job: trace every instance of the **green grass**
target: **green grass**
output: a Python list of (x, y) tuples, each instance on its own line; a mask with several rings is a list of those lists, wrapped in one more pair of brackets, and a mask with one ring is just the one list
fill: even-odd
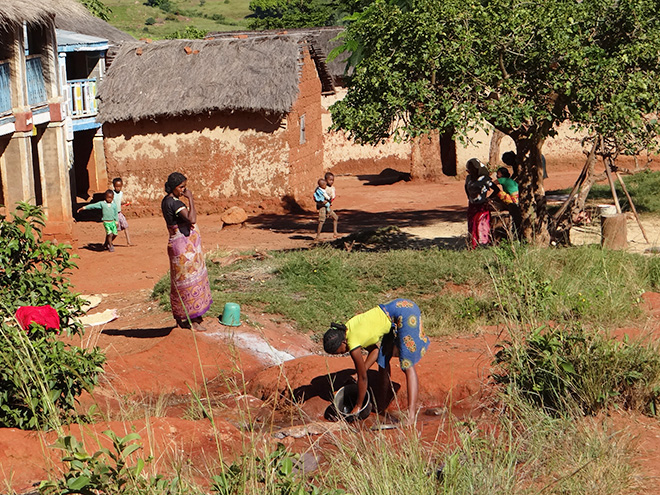
[[(541, 249), (517, 245), (477, 251), (419, 250), (400, 250), (385, 252), (348, 252), (327, 248), (317, 248), (305, 251), (274, 252), (268, 259), (243, 261), (223, 268), (209, 263), (209, 275), (215, 301), (210, 314), (219, 315), (226, 302), (234, 302), (290, 320), (300, 331), (321, 334), (331, 321), (343, 321), (382, 302), (402, 296), (415, 300), (422, 310), (426, 332), (434, 336), (472, 331), (483, 325), (511, 322), (536, 325), (549, 321), (564, 322), (574, 321), (611, 328), (641, 317), (643, 312), (639, 305), (641, 293), (660, 288), (660, 260), (621, 252), (604, 251), (597, 247), (579, 247), (563, 249)], [(154, 287), (154, 295), (167, 307), (169, 294), (169, 282), (166, 277)]]
[[(155, 7), (147, 6), (145, 0), (103, 0), (112, 11), (109, 17), (110, 24), (138, 38), (162, 39), (176, 31), (184, 30), (189, 25), (209, 32), (239, 30), (246, 29), (247, 23), (245, 17), (251, 13), (249, 9), (249, 0), (229, 0), (226, 4), (224, 0), (207, 0), (203, 3), (198, 0), (172, 0), (173, 7), (169, 13)], [(220, 15), (225, 17), (225, 21), (219, 22), (213, 20), (213, 15)], [(157, 21), (152, 26), (145, 23), (150, 17)]]

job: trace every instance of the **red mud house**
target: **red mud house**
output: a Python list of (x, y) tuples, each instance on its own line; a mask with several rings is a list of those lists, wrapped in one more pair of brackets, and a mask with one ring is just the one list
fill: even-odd
[(101, 85), (98, 121), (102, 122), (108, 175), (124, 177), (126, 195), (145, 210), (156, 211), (164, 194), (163, 185), (169, 173), (179, 171), (187, 175), (201, 210), (207, 212), (221, 210), (231, 204), (271, 207), (282, 202), (309, 205), (316, 181), (323, 173), (323, 131), (321, 121), (321, 82), (310, 53), (310, 45), (303, 36), (286, 35), (261, 37), (124, 43)]
[(71, 231), (71, 206), (66, 135), (59, 74), (54, 20), (56, 16), (79, 16), (83, 6), (67, 0), (1, 0), (0, 6), (0, 204), (6, 205), (10, 211), (19, 200), (44, 206), (48, 220), (47, 231), (68, 236)]

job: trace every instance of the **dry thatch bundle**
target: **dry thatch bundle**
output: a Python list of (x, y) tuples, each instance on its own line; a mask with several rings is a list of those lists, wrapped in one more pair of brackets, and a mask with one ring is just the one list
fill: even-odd
[(5, 25), (13, 25), (20, 24), (24, 22), (31, 23), (44, 23), (53, 16), (62, 18), (82, 16), (86, 11), (85, 7), (73, 0), (0, 0), (0, 26)]
[(172, 40), (153, 42), (124, 43), (100, 87), (99, 96), (100, 102), (98, 120), (102, 122), (135, 121), (163, 116), (191, 115), (215, 111), (241, 111), (283, 114), (290, 110), (297, 97), (301, 65), (303, 41), (298, 37), (287, 36), (242, 39)]

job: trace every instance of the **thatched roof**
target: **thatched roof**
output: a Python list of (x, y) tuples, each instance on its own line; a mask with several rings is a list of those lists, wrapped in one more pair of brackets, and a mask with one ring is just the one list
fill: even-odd
[(191, 115), (213, 111), (242, 111), (281, 114), (289, 112), (297, 97), (301, 63), (301, 40), (291, 36), (278, 38), (228, 39), (216, 40), (169, 40), (153, 42), (128, 42), (123, 44), (100, 87), (99, 94), (100, 104), (97, 118), (100, 122), (135, 121), (163, 116)]
[(108, 40), (112, 44), (116, 45), (124, 41), (135, 41), (135, 38), (104, 21), (94, 16), (87, 10), (87, 9), (83, 9), (74, 15), (64, 16), (57, 16), (55, 19), (56, 28), (64, 30), (101, 38)]
[(80, 4), (74, 0), (0, 0), (0, 27), (4, 24), (22, 24), (23, 22), (32, 23), (44, 23), (50, 18), (54, 16), (63, 18), (82, 15), (87, 10)]
[(331, 51), (342, 43), (341, 40), (335, 40), (345, 29), (339, 26), (332, 26), (330, 27), (316, 27), (293, 29), (280, 30), (246, 31), (214, 32), (207, 35), (207, 39), (212, 38), (218, 39), (221, 38), (241, 36), (254, 37), (291, 35), (304, 38), (310, 43), (314, 50), (321, 58), (320, 62), (324, 64), (328, 72), (336, 82), (340, 82), (344, 75), (346, 56), (340, 56), (331, 61), (327, 61), (327, 57)]

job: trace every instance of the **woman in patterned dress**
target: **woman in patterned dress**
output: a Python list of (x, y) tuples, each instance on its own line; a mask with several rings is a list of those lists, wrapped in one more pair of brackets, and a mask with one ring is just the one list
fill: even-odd
[[(420, 310), (414, 302), (406, 299), (397, 299), (387, 303), (379, 305), (364, 313), (359, 314), (348, 320), (345, 325), (333, 324), (324, 336), (324, 350), (330, 354), (341, 354), (349, 352), (355, 366), (358, 382), (358, 396), (355, 408), (350, 414), (357, 413), (367, 393), (367, 371), (374, 363), (378, 363), (379, 383), (379, 392), (382, 397), (388, 392), (390, 380), (390, 357), (399, 357), (400, 365), (406, 376), (408, 395), (408, 422), (414, 423), (417, 412), (418, 382), (415, 366), (428, 349), (429, 340), (423, 331)], [(367, 355), (363, 358), (362, 349), (367, 350)]]
[[(175, 172), (170, 175), (165, 185), (166, 195), (162, 201), (161, 208), (169, 232), (168, 251), (170, 262), (170, 274), (171, 282), (170, 299), (173, 315), (178, 325), (183, 328), (192, 328), (198, 331), (204, 331), (202, 324), (202, 317), (210, 308), (212, 300), (205, 261), (201, 246), (201, 237), (196, 226), (196, 211), (192, 192), (187, 187), (187, 178), (182, 174)], [(180, 198), (188, 198), (189, 208)]]

